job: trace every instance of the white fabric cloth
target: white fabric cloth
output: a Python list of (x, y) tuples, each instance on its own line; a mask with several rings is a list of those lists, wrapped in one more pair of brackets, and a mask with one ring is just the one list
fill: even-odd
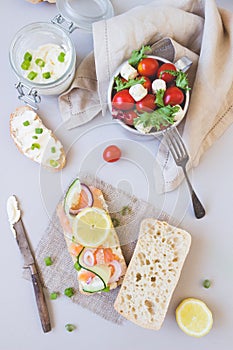
[[(125, 60), (130, 57), (132, 50), (137, 49), (146, 44), (155, 44), (154, 49), (156, 53), (156, 46), (161, 39), (168, 38), (164, 43), (170, 42), (170, 49), (165, 50), (165, 56), (169, 54), (174, 61), (184, 55), (188, 56), (194, 63), (189, 73), (189, 78), (192, 88), (189, 110), (182, 126), (183, 132), (182, 136), (188, 149), (190, 156), (189, 167), (198, 165), (201, 156), (226, 129), (233, 121), (233, 71), (232, 67), (233, 51), (233, 14), (223, 9), (218, 9), (214, 0), (156, 0), (145, 6), (140, 6), (113, 18), (93, 24), (94, 55), (89, 55), (78, 68), (75, 79), (70, 89), (59, 98), (60, 111), (69, 128), (76, 127), (90, 120), (101, 111), (105, 112), (107, 104), (107, 91), (109, 81), (117, 67)], [(164, 182), (162, 190), (167, 191), (174, 189), (182, 179), (182, 173), (178, 171), (174, 162), (168, 155), (167, 150), (162, 143), (157, 156), (158, 162), (163, 170)]]

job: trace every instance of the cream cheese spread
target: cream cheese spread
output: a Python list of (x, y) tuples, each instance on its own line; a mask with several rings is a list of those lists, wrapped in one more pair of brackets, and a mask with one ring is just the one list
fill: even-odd
[(59, 79), (67, 70), (70, 64), (71, 60), (71, 53), (68, 47), (62, 47), (56, 44), (49, 43), (39, 47), (35, 50), (29, 49), (24, 54), (23, 60), (21, 66), (23, 73), (24, 78), (30, 81), (41, 84), (45, 84), (53, 82)]
[(62, 144), (52, 136), (52, 132), (43, 125), (42, 121), (38, 118), (36, 113), (31, 110), (27, 110), (22, 113), (17, 115), (12, 119), (11, 124), (11, 128), (12, 134), (16, 143), (25, 155), (39, 163), (53, 168), (59, 168), (59, 160), (61, 156), (62, 152)]
[(14, 228), (13, 225), (17, 222), (19, 221), (21, 214), (19, 209), (18, 208), (18, 203), (15, 196), (10, 196), (7, 201), (7, 209), (8, 219), (10, 224), (11, 230), (15, 237), (16, 237), (16, 233)]

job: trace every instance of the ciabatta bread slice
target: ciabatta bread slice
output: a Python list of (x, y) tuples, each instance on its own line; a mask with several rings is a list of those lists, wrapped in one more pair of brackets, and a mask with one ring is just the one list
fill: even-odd
[(49, 129), (45, 126), (40, 118), (33, 109), (27, 106), (21, 106), (15, 110), (15, 112), (11, 114), (10, 119), (10, 133), (16, 145), (20, 151), (22, 153), (29, 158), (37, 162), (43, 166), (53, 170), (61, 170), (65, 165), (66, 159), (64, 149), (61, 143)]
[(191, 242), (191, 237), (189, 233), (181, 229), (171, 226), (165, 222), (161, 222), (155, 219), (145, 219), (141, 224), (139, 238), (132, 258), (129, 265), (119, 293), (114, 304), (115, 309), (123, 316), (127, 319), (142, 327), (157, 330), (159, 330), (163, 322), (173, 293), (179, 279), (182, 268), (186, 257), (189, 251)]

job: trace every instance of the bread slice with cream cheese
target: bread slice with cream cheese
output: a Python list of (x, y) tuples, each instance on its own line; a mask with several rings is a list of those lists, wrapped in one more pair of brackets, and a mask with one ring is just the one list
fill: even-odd
[(191, 241), (191, 237), (189, 233), (181, 229), (172, 226), (166, 223), (151, 218), (143, 220), (140, 229), (139, 238), (134, 253), (127, 270), (122, 286), (114, 304), (114, 308), (123, 316), (127, 319), (142, 327), (157, 330), (162, 326), (171, 298), (180, 276), (183, 265), (190, 248)]
[(20, 152), (24, 154), (24, 155), (45, 167), (54, 170), (61, 170), (65, 166), (66, 158), (65, 154), (64, 149), (61, 143), (49, 129), (45, 126), (40, 118), (34, 110), (28, 106), (21, 106), (15, 110), (15, 112), (11, 114), (10, 119), (10, 133), (14, 141)]

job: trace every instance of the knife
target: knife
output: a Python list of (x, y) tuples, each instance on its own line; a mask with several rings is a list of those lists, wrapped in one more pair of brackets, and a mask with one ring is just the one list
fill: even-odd
[(42, 328), (45, 333), (51, 331), (51, 326), (48, 309), (43, 291), (42, 283), (41, 283), (37, 269), (34, 257), (31, 250), (26, 234), (22, 219), (21, 218), (21, 213), (18, 204), (18, 202), (15, 196), (10, 196), (7, 201), (7, 208), (8, 218), (10, 225), (11, 229), (18, 244), (21, 253), (24, 260), (24, 268), (29, 269), (34, 289), (36, 301), (38, 309), (41, 322)]

